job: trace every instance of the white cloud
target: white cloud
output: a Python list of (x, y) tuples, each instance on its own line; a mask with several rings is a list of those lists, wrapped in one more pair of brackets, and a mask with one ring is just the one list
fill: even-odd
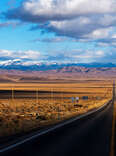
[(84, 36), (91, 39), (101, 39), (104, 38), (102, 39), (110, 37), (110, 34), (113, 30), (113, 28), (111, 27), (107, 28), (97, 29), (95, 30), (91, 33)]
[[(23, 22), (34, 23), (36, 29), (46, 30), (48, 30), (44, 32), (54, 32), (57, 38), (44, 40), (38, 39), (34, 41), (55, 42), (60, 42), (65, 41), (65, 38), (69, 39), (68, 37), (74, 38), (74, 42), (90, 42), (92, 41), (97, 42), (101, 49), (96, 51), (95, 50), (91, 50), (83, 52), (83, 51), (77, 54), (73, 54), (73, 50), (69, 53), (61, 52), (54, 54), (55, 52), (49, 54), (49, 56), (42, 56), (41, 52), (35, 51), (30, 50), (26, 51), (9, 52), (9, 56), (15, 58), (36, 60), (45, 57), (45, 59), (49, 59), (50, 61), (55, 59), (61, 61), (63, 58), (68, 61), (70, 57), (74, 60), (75, 57), (78, 61), (83, 60), (91, 61), (96, 59), (105, 56), (104, 51), (102, 51), (102, 47), (112, 46), (116, 46), (116, 33), (114, 30), (116, 23), (116, 0), (24, 0), (20, 7), (9, 10), (4, 14), (6, 18), (15, 20), (19, 20)], [(7, 55), (4, 50), (1, 54)], [(66, 36), (63, 38), (60, 36)]]
[[(28, 13), (32, 16), (33, 16), (33, 18), (38, 16), (38, 17), (42, 17), (43, 19), (47, 19), (47, 18), (51, 20), (58, 19), (68, 19), (71, 17), (76, 17), (82, 15), (90, 14), (94, 14), (99, 13), (97, 14), (104, 13), (111, 13), (115, 12), (116, 8), (116, 4), (115, 0), (93, 0), (95, 1), (89, 0), (26, 0), (23, 4), (21, 8), (21, 12), (22, 11), (24, 15)], [(39, 22), (39, 18), (38, 19)]]
[(104, 56), (104, 51), (100, 50), (96, 51), (96, 56), (100, 57), (103, 56)]
[[(115, 62), (115, 52), (116, 48), (115, 47), (113, 52), (109, 50), (108, 51), (102, 50), (104, 49), (99, 50), (95, 49), (93, 50), (91, 49), (87, 50), (77, 49), (67, 50), (67, 52), (63, 51), (58, 51), (55, 49), (48, 54), (50, 55), (43, 55), (39, 52), (30, 50), (31, 51), (16, 51), (0, 50), (0, 52), (5, 52), (2, 56), (7, 58), (5, 60), (1, 60), (2, 59), (0, 57), (0, 64), (3, 65), (8, 65), (12, 64), (19, 65), (26, 65), (24, 66), (32, 65), (36, 64), (37, 65), (41, 64), (41, 62), (49, 62), (66, 63), (68, 62), (73, 63), (80, 63), (99, 62), (104, 60), (104, 61), (108, 62), (108, 60), (113, 59)], [(9, 55), (6, 57), (6, 52), (8, 52), (9, 52)], [(36, 57), (33, 57), (34, 53)]]
[(13, 55), (11, 54), (14, 52), (7, 50), (0, 50), (0, 57), (9, 56), (9, 57)]
[(86, 50), (86, 51), (79, 54), (77, 54), (73, 57), (77, 58), (79, 62), (83, 61), (84, 60), (86, 62), (95, 62), (93, 61), (100, 59), (98, 58), (102, 58), (105, 54), (104, 55), (105, 52), (101, 50), (95, 51), (90, 50)]
[(116, 34), (113, 34), (112, 37), (114, 39), (116, 39)]
[(0, 50), (0, 57), (8, 57), (14, 59), (16, 61), (22, 59), (27, 59), (34, 60), (42, 58), (41, 57), (41, 55), (39, 51), (28, 50), (26, 51), (18, 51), (4, 50)]
[(60, 21), (51, 21), (48, 27), (51, 30), (55, 31), (57, 34), (58, 35), (62, 35), (76, 38), (80, 40), (87, 39), (92, 39), (90, 40), (97, 39), (105, 38), (109, 37), (110, 34), (111, 36), (111, 31), (113, 34), (114, 29), (115, 28), (110, 26), (108, 27), (104, 26), (106, 25), (101, 25), (100, 20), (99, 22), (99, 18), (95, 19), (92, 18), (94, 17), (80, 17), (75, 19), (68, 21), (70, 20)]
[(28, 50), (28, 51), (21, 52), (23, 51), (19, 52), (20, 56), (20, 58), (25, 59), (31, 59), (35, 60), (39, 58), (41, 56), (39, 51)]
[(5, 16), (9, 19), (17, 19), (26, 22), (28, 22), (38, 24), (34, 27), (37, 29), (48, 29), (51, 33), (51, 31), (56, 33), (58, 35), (62, 36), (66, 36), (80, 39), (84, 39), (87, 36), (91, 36), (95, 39), (101, 38), (103, 36), (107, 37), (107, 30), (111, 27), (115, 26), (116, 22), (116, 1), (114, 0), (24, 0), (21, 6), (17, 8), (13, 9), (10, 10), (5, 13)]

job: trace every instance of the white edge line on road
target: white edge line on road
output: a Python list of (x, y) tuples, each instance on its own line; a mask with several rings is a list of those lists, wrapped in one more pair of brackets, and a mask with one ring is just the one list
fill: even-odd
[(97, 112), (109, 104), (112, 100), (108, 100), (110, 101), (106, 103), (102, 106), (95, 110), (88, 112), (87, 113), (80, 116), (73, 118), (75, 119), (70, 119), (53, 127), (51, 128), (49, 128), (49, 129), (34, 135), (25, 139), (21, 141), (19, 141), (19, 142), (4, 148), (0, 150), (0, 153), (7, 152), (7, 151), (12, 149), (16, 147), (29, 141), (38, 137), (54, 130), (58, 128), (62, 127), (75, 121), (84, 118), (82, 117), (86, 117), (92, 114)]

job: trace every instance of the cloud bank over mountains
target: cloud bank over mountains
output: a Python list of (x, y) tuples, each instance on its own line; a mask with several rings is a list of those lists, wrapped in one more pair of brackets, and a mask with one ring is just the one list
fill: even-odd
[[(107, 54), (103, 51), (102, 50), (92, 51), (87, 50), (83, 52), (82, 50), (76, 49), (72, 49), (72, 51), (70, 51), (70, 50), (66, 52), (64, 51), (58, 51), (54, 52), (54, 51), (47, 55), (48, 54), (43, 54), (42, 52), (38, 51), (26, 50), (28, 51), (16, 51), (4, 50), (0, 50), (0, 64), (6, 64), (12, 62), (17, 61), (17, 60), (26, 65), (31, 64), (37, 64), (43, 62), (48, 62), (55, 63), (53, 62), (60, 63), (86, 63), (90, 63), (92, 59), (93, 61), (91, 62), (101, 62), (104, 57), (107, 61), (105, 62), (110, 62), (114, 59), (115, 60), (113, 53)], [(111, 62), (115, 63), (115, 61), (113, 61)]]

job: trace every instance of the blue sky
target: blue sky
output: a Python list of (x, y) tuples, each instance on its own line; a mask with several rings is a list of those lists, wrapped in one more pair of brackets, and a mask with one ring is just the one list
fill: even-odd
[(24, 64), (32, 64), (42, 62), (56, 62), (60, 63), (69, 62), (74, 62), (78, 63), (82, 62), (86, 63), (91, 62), (109, 62), (116, 63), (116, 31), (115, 27), (116, 23), (116, 0), (94, 0), (94, 2), (90, 0), (26, 0), (1, 0), (0, 3), (0, 64), (14, 61), (18, 60)]

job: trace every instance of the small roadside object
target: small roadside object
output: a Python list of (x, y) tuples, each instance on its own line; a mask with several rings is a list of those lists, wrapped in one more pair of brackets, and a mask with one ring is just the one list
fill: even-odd
[(73, 104), (75, 100), (75, 98), (74, 97), (71, 98), (72, 102)]
[(88, 100), (88, 96), (83, 96), (82, 99), (84, 100)]
[(79, 97), (74, 98), (76, 99), (76, 103), (80, 102), (79, 101)]

